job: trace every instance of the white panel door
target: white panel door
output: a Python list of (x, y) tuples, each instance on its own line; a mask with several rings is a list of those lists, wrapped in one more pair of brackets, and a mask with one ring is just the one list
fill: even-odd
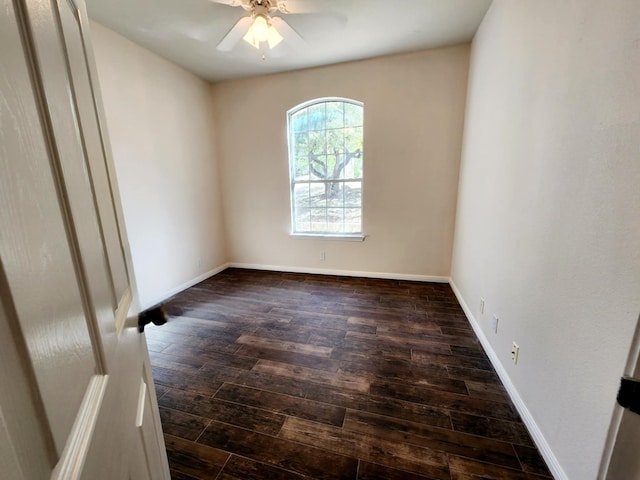
[(1, 478), (22, 479), (169, 479), (169, 474), (144, 335), (137, 332), (137, 302), (133, 293), (128, 249), (99, 98), (84, 4), (70, 0), (0, 0), (0, 224), (0, 473)]
[[(610, 432), (610, 437), (606, 446), (600, 478), (608, 480), (640, 480), (640, 414), (624, 409), (617, 404)], [(630, 350), (624, 376), (640, 380), (640, 318), (636, 327), (635, 336)]]

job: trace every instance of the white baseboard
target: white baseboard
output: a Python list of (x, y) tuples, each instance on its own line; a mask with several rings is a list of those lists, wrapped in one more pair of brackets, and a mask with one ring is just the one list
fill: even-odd
[(344, 270), (324, 269), (301, 267), (293, 267), (255, 264), (235, 263), (230, 263), (228, 266), (232, 268), (238, 268), (260, 270), (266, 270), (293, 273), (303, 273), (325, 275), (387, 279), (425, 282), (449, 283), (449, 277), (393, 273)]
[(458, 300), (476, 335), (480, 341), (491, 362), (507, 391), (511, 399), (528, 429), (536, 445), (540, 451), (555, 480), (569, 480), (569, 478), (562, 468), (551, 448), (510, 378), (508, 374), (474, 316), (454, 282), (450, 280), (450, 284)]
[(208, 278), (221, 272), (229, 267), (230, 263), (225, 263), (190, 280), (172, 289), (150, 302), (147, 302), (141, 306), (140, 310), (142, 311), (159, 304), (178, 293)]
[(321, 269), (297, 267), (287, 267), (271, 265), (236, 263), (225, 263), (193, 279), (178, 286), (148, 302), (142, 305), (140, 310), (142, 311), (159, 304), (178, 293), (198, 283), (231, 267), (235, 268), (276, 271), (281, 272), (344, 276), (412, 281), (425, 282), (448, 283), (450, 278), (446, 277), (408, 274), (374, 272), (339, 270)]

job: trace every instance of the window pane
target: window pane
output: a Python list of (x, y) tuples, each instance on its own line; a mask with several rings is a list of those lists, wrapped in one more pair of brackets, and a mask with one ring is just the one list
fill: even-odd
[(314, 183), (310, 185), (311, 193), (311, 197), (310, 199), (312, 207), (320, 207), (325, 208), (326, 204), (325, 185), (322, 183)]
[(327, 159), (325, 155), (318, 155), (312, 154), (309, 156), (310, 166), (310, 172), (313, 179), (320, 180), (324, 180), (327, 176)]
[(298, 132), (306, 131), (308, 128), (308, 112), (305, 108), (304, 110), (300, 111), (293, 115), (292, 119), (293, 131)]
[(361, 224), (359, 223), (345, 223), (343, 233), (361, 233), (362, 231)]
[(326, 143), (326, 130), (319, 130), (317, 131), (311, 131), (309, 134), (309, 151), (312, 153), (317, 155), (326, 154), (327, 150)]
[(328, 207), (344, 207), (343, 186), (342, 182), (331, 182), (327, 184), (328, 196), (327, 203)]
[(299, 133), (295, 134), (294, 138), (294, 142), (293, 149), (296, 154), (307, 154), (309, 150), (309, 142), (308, 135), (305, 131), (305, 133)]
[(321, 209), (315, 208), (311, 210), (311, 232), (322, 232), (326, 231), (327, 225), (327, 209)]
[(325, 103), (322, 103), (314, 105), (310, 106), (307, 111), (309, 116), (308, 126), (309, 130), (326, 129), (325, 114)]
[(337, 160), (336, 155), (332, 154), (328, 155), (327, 156), (327, 175), (325, 179), (328, 180), (336, 178), (339, 178), (339, 173), (336, 169), (336, 164)]
[(361, 232), (361, 208), (344, 208), (345, 226), (345, 231), (349, 233), (357, 233)]
[(300, 232), (306, 232), (310, 231), (310, 221), (311, 217), (309, 208), (295, 208), (295, 231)]
[(327, 148), (329, 153), (344, 152), (345, 146), (345, 137), (343, 129), (331, 129), (327, 131), (326, 136)]
[(296, 170), (294, 174), (294, 179), (299, 180), (305, 180), (309, 178), (310, 171), (309, 170), (309, 159), (308, 155), (300, 155), (296, 157)]
[(328, 102), (326, 105), (326, 128), (339, 128), (343, 127), (344, 123), (344, 102)]
[(328, 215), (327, 228), (328, 232), (333, 233), (339, 233), (343, 231), (344, 221), (344, 213), (343, 209), (339, 208), (333, 208), (328, 210)]
[(358, 150), (362, 150), (363, 144), (363, 131), (362, 127), (351, 127), (346, 129), (345, 130), (345, 145), (346, 151), (350, 152), (354, 152)]
[(340, 160), (343, 166), (340, 174), (340, 178), (345, 179), (361, 178), (362, 174), (361, 164), (357, 163), (361, 153), (357, 151), (358, 152), (352, 152), (346, 153), (340, 156)]
[(294, 196), (295, 208), (304, 207), (311, 207), (310, 198), (310, 184), (306, 183), (302, 183), (294, 185)]
[(345, 126), (363, 126), (363, 109), (361, 106), (349, 103), (346, 103), (344, 107), (345, 117)]
[(344, 184), (344, 207), (362, 207), (362, 193), (361, 182), (349, 182)]
[(363, 154), (361, 153), (360, 155), (352, 160), (352, 164), (353, 174), (350, 178), (356, 178), (361, 179), (363, 174)]

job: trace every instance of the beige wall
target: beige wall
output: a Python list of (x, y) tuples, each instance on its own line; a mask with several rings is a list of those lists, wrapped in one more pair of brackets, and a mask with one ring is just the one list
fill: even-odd
[[(495, 0), (473, 41), (452, 276), (498, 367), (534, 429), (559, 478), (595, 479), (625, 363), (640, 309), (640, 47), (640, 5), (637, 0), (575, 0), (558, 2), (551, 0)], [(511, 341), (518, 341), (521, 353), (517, 367), (510, 360)], [(494, 313), (500, 315), (498, 334), (491, 332), (491, 318)], [(487, 299), (484, 314), (479, 311), (480, 297)]]
[(141, 305), (145, 308), (218, 268), (226, 262), (217, 162), (214, 145), (214, 123), (208, 83), (96, 23), (91, 23), (92, 37), (107, 120)]
[[(211, 88), (216, 117), (216, 133), (223, 183), (224, 208), (230, 260), (235, 263), (307, 270), (321, 269), (333, 271), (444, 277), (449, 277), (468, 66), (469, 46), (461, 46), (301, 71), (216, 84)], [(286, 121), (286, 111), (307, 100), (329, 96), (347, 97), (365, 102), (364, 233), (368, 236), (364, 242), (353, 242), (290, 238), (290, 208)], [(326, 261), (320, 261), (320, 251), (326, 251)]]

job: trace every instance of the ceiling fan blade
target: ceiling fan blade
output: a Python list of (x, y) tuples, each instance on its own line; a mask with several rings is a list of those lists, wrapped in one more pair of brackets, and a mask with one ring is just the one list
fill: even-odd
[(276, 16), (271, 17), (271, 23), (282, 36), (285, 42), (289, 44), (292, 47), (297, 49), (306, 46), (306, 42), (282, 17)]
[(246, 33), (250, 26), (252, 22), (252, 17), (242, 17), (218, 44), (215, 48), (219, 51), (230, 51), (236, 44)]
[(251, 11), (252, 9), (250, 0), (208, 0), (214, 3), (225, 5), (232, 7), (241, 7), (247, 11)]
[(214, 3), (216, 3), (230, 6), (234, 7), (239, 6), (243, 3), (241, 0), (208, 0)]
[(289, 14), (317, 13), (322, 11), (326, 11), (327, 7), (326, 2), (319, 0), (277, 0), (276, 3), (277, 7), (282, 13)]

